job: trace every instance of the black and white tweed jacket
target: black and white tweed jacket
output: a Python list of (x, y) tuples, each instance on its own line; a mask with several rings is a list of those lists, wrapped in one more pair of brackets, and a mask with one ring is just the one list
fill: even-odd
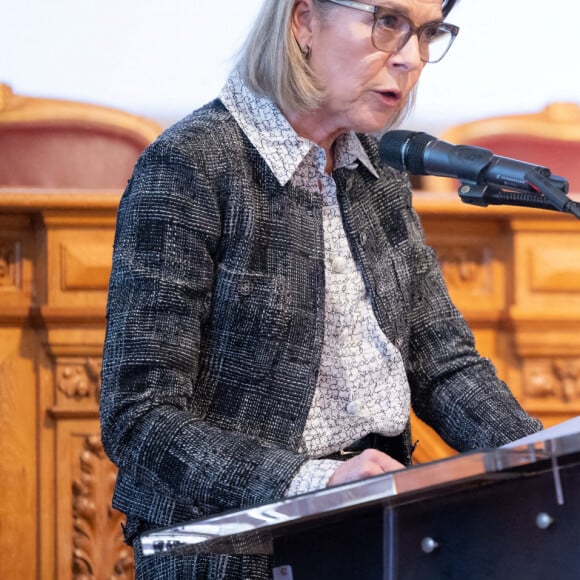
[[(213, 556), (162, 556), (142, 559), (137, 535), (146, 529), (280, 498), (306, 457), (297, 451), (315, 388), (324, 332), (324, 257), (320, 200), (290, 183), (282, 187), (221, 102), (216, 100), (172, 127), (142, 154), (119, 206), (107, 316), (108, 321), (102, 372), (101, 413), (102, 440), (107, 453), (119, 470), (113, 505), (128, 516), (126, 535), (129, 542), (135, 542), (139, 578), (268, 578), (267, 557)], [(364, 135), (359, 137), (380, 176), (379, 180), (362, 167), (334, 171), (346, 233), (381, 328), (402, 354), (409, 380), (414, 411), (457, 450), (497, 446), (539, 429), (540, 425), (523, 411), (488, 361), (477, 354), (469, 328), (450, 300), (433, 251), (426, 247), (406, 176), (379, 163), (376, 140)], [(392, 447), (403, 450), (400, 460), (408, 460), (410, 437), (408, 431)]]

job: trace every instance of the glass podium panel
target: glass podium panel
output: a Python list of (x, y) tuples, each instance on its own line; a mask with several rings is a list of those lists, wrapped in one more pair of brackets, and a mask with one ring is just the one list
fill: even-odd
[[(549, 486), (558, 506), (566, 502), (566, 489), (562, 485), (561, 475), (563, 470), (580, 464), (580, 416), (565, 423), (497, 449), (469, 452), (435, 462), (419, 465), (383, 475), (298, 496), (286, 498), (276, 502), (228, 512), (206, 518), (152, 531), (141, 536), (142, 549), (145, 555), (174, 551), (186, 553), (273, 553), (276, 541), (286, 535), (318, 525), (324, 521), (344, 521), (356, 514), (378, 509), (382, 515), (381, 525), (390, 526), (389, 519), (407, 505), (416, 506), (430, 499), (458, 496), (468, 490), (475, 491), (503, 481), (520, 480), (525, 482), (537, 474), (549, 475)], [(538, 513), (537, 527), (543, 525)], [(425, 539), (427, 543), (422, 549), (429, 550), (429, 541)]]

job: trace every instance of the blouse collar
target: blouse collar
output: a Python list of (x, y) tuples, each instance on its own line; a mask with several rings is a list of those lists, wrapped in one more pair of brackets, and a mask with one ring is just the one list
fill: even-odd
[[(243, 82), (239, 69), (235, 68), (218, 97), (236, 120), (244, 133), (266, 162), (282, 186), (286, 185), (310, 151), (318, 146), (309, 140), (298, 135), (276, 105), (267, 97), (254, 94)], [(357, 160), (363, 164), (371, 174), (378, 178), (378, 174), (371, 162), (357, 135), (351, 131), (339, 137), (335, 147), (335, 170), (343, 167), (354, 168)]]

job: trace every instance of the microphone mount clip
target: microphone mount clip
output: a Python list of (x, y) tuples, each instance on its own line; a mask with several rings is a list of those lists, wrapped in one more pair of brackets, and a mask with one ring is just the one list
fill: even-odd
[(527, 188), (521, 188), (517, 186), (501, 187), (494, 185), (477, 183), (472, 177), (479, 175), (481, 170), (474, 165), (472, 168), (473, 172), (462, 172), (458, 193), (461, 199), (465, 203), (485, 208), (489, 205), (508, 205), (558, 211), (571, 214), (580, 219), (580, 204), (572, 200), (567, 196), (568, 182), (561, 177), (553, 175), (545, 168), (538, 166), (526, 172), (526, 177)]

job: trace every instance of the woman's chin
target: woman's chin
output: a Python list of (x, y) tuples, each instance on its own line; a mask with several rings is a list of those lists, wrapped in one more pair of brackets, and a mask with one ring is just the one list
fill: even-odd
[(366, 119), (360, 123), (359, 127), (355, 128), (355, 132), (360, 133), (372, 134), (373, 135), (379, 134), (387, 128), (391, 127), (397, 120), (399, 117), (399, 111), (392, 111), (391, 113), (387, 114), (374, 115)]

